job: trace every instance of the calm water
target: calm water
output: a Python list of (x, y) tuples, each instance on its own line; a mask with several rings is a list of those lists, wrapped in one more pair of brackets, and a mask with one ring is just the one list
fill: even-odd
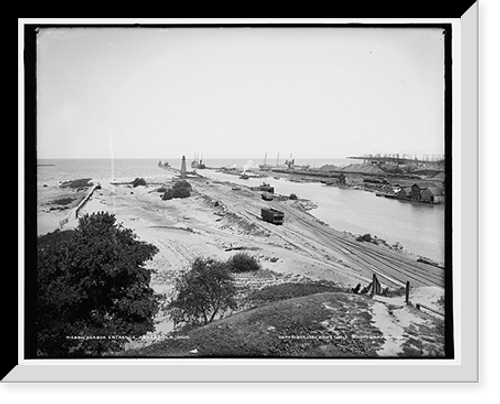
[[(354, 233), (369, 233), (385, 239), (391, 244), (397, 241), (410, 251), (440, 261), (444, 261), (444, 207), (424, 204), (418, 204), (377, 197), (372, 193), (358, 190), (330, 187), (317, 183), (295, 183), (270, 177), (266, 181), (275, 187), (276, 192), (283, 194), (295, 193), (300, 198), (310, 199), (319, 206), (310, 213), (339, 230), (344, 230)], [(113, 179), (143, 177), (160, 180), (165, 177), (165, 172), (157, 167), (158, 160), (148, 159), (119, 159), (114, 161), (106, 160), (85, 160), (40, 160), (39, 163), (56, 165), (53, 167), (38, 167), (38, 182), (44, 182), (66, 180), (89, 177), (95, 179), (102, 178)], [(263, 158), (258, 159), (205, 159), (204, 162), (209, 166), (233, 166), (250, 168), (263, 163)], [(245, 185), (259, 185), (263, 179), (242, 180), (235, 176), (218, 173), (212, 170), (198, 170), (204, 175), (212, 179), (228, 180)], [(353, 160), (337, 159), (305, 160), (296, 160), (297, 164), (310, 164), (317, 167), (327, 164), (341, 165), (351, 163)], [(174, 167), (180, 167), (180, 159), (164, 159)], [(268, 159), (268, 164), (273, 164), (277, 161)], [(188, 156), (188, 167), (191, 160)], [(281, 164), (285, 160), (280, 159)]]

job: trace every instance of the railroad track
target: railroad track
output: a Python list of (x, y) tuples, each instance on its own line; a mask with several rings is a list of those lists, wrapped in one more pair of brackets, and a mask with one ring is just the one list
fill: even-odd
[[(391, 251), (376, 250), (382, 248), (366, 244), (362, 246), (353, 241), (347, 240), (332, 229), (315, 226), (311, 221), (300, 217), (301, 212), (294, 212), (287, 207), (280, 206), (288, 215), (292, 217), (312, 233), (323, 236), (315, 239), (316, 243), (339, 252), (348, 256), (350, 261), (362, 267), (373, 271), (383, 276), (397, 280), (399, 284), (405, 284), (408, 280), (413, 284), (429, 286), (436, 286), (443, 287), (444, 283), (444, 270), (439, 268), (419, 263)], [(325, 238), (328, 242), (324, 242)]]

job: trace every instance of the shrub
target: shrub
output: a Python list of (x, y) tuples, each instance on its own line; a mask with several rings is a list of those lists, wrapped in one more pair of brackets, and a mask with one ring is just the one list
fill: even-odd
[(147, 185), (145, 179), (143, 178), (135, 178), (132, 184), (134, 188), (138, 186), (145, 186)]
[[(149, 284), (152, 271), (144, 267), (144, 263), (152, 258), (159, 251), (155, 246), (138, 240), (132, 231), (117, 224), (114, 215), (102, 212), (81, 217), (76, 230), (60, 231), (39, 237), (37, 245), (37, 351), (39, 356), (57, 357), (78, 356), (95, 356), (120, 350), (127, 340), (112, 338), (117, 335), (135, 338), (154, 330), (154, 319), (159, 307), (159, 298)], [(102, 336), (98, 339), (83, 339), (87, 336)], [(84, 337), (74, 339), (67, 336)]]
[(162, 200), (170, 200), (174, 198), (187, 198), (191, 196), (192, 186), (185, 180), (180, 180), (173, 185), (171, 189), (167, 189), (163, 195)]
[(290, 193), (289, 199), (292, 200), (297, 200), (298, 198), (296, 194), (292, 193), (291, 195)]
[(172, 197), (181, 199), (183, 198), (187, 198), (191, 196), (191, 192), (190, 191), (188, 188), (176, 188), (178, 189), (172, 188)]
[(176, 190), (187, 189), (190, 191), (192, 190), (192, 187), (190, 183), (186, 180), (178, 180), (172, 187), (172, 189)]
[(176, 326), (182, 324), (201, 325), (205, 325), (216, 319), (216, 316), (222, 317), (224, 313), (230, 309), (236, 309), (236, 289), (233, 277), (229, 271), (225, 263), (212, 259), (196, 258), (192, 264), (190, 270), (183, 273), (175, 282), (176, 297), (171, 300), (166, 307), (166, 311)]
[(361, 235), (356, 238), (356, 241), (363, 242), (370, 242), (372, 241), (372, 237), (371, 234), (367, 233), (368, 234)]
[(246, 253), (237, 253), (227, 260), (227, 265), (230, 272), (236, 273), (247, 272), (251, 272), (259, 270), (261, 266), (258, 260), (254, 257)]
[(172, 189), (168, 188), (164, 193), (162, 197), (162, 200), (169, 200), (173, 199), (173, 193)]
[(87, 188), (92, 186), (94, 184), (91, 182), (91, 178), (83, 178), (85, 179), (80, 179), (68, 181), (66, 181), (61, 184), (61, 188), (82, 189)]

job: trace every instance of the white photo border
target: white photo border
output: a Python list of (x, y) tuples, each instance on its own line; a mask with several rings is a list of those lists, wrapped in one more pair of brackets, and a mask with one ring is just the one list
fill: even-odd
[[(477, 382), (479, 377), (478, 252), (478, 6), (477, 1), (460, 19), (420, 19), (416, 20), (400, 19), (315, 19), (311, 22), (306, 19), (285, 19), (283, 23), (383, 23), (451, 23), (453, 32), (452, 44), (453, 54), (452, 86), (453, 90), (453, 158), (452, 162), (453, 178), (453, 295), (455, 359), (435, 360), (326, 359), (314, 360), (308, 359), (146, 359), (24, 360), (24, 329), (23, 325), (24, 301), (24, 252), (22, 236), (19, 237), (19, 351), (18, 364), (2, 381), (7, 382), (138, 382), (142, 383), (171, 382), (279, 383), (284, 382), (332, 383), (381, 382)], [(19, 21), (19, 60), (22, 60), (22, 49), (24, 24), (41, 23), (61, 23), (61, 18), (54, 21), (23, 19)], [(24, 146), (22, 142), (24, 125), (20, 116), (19, 180), (22, 185)], [(99, 19), (98, 23), (129, 23), (129, 21), (111, 19), (107, 21)], [(24, 215), (19, 208), (19, 229), (24, 228)], [(23, 100), (22, 74), (20, 74), (20, 110)], [(163, 20), (153, 22), (166, 24), (179, 22), (179, 20)], [(275, 23), (276, 19), (261, 19), (259, 23)], [(183, 20), (182, 23), (200, 23), (200, 20)], [(93, 20), (81, 19), (80, 23), (97, 23)], [(22, 194), (18, 202), (24, 207)], [(67, 24), (74, 24), (74, 20), (68, 19)], [(207, 19), (210, 23), (221, 22)], [(242, 23), (242, 19), (237, 19), (236, 23)], [(223, 23), (232, 22), (224, 19)], [(134, 23), (142, 21), (134, 19)]]

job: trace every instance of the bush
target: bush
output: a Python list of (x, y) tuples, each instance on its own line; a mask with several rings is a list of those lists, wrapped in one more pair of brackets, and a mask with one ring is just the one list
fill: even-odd
[(172, 189), (168, 188), (164, 193), (162, 197), (162, 200), (169, 200), (173, 199), (173, 193)]
[[(117, 224), (114, 215), (102, 212), (82, 217), (76, 230), (59, 231), (39, 237), (37, 243), (37, 353), (41, 357), (96, 356), (120, 350), (126, 342), (126, 338), (114, 339), (114, 335), (135, 338), (154, 330), (154, 319), (159, 307), (159, 297), (150, 286), (151, 270), (145, 268), (144, 263), (152, 258), (158, 250), (155, 246), (138, 240), (132, 231)], [(103, 337), (98, 339), (88, 338), (93, 336)], [(67, 338), (73, 336), (80, 338)]]
[(236, 289), (232, 275), (229, 271), (225, 263), (212, 259), (196, 258), (192, 264), (190, 270), (185, 272), (176, 280), (175, 287), (177, 294), (167, 305), (166, 310), (170, 318), (176, 326), (181, 324), (196, 325), (205, 325), (216, 319), (216, 316), (222, 317), (224, 313), (230, 309), (236, 309)]
[(94, 184), (91, 182), (91, 178), (85, 178), (81, 179), (74, 180), (68, 181), (66, 181), (61, 184), (61, 188), (81, 189), (87, 188), (92, 186)]
[(372, 241), (372, 237), (371, 234), (367, 233), (368, 234), (361, 235), (356, 238), (356, 241), (363, 242), (370, 242)]
[(173, 190), (178, 191), (176, 190), (186, 189), (190, 191), (192, 190), (192, 187), (190, 183), (186, 180), (179, 180), (181, 181), (177, 181), (172, 187)]
[(144, 178), (135, 178), (132, 184), (134, 188), (138, 186), (146, 186), (147, 184)]
[(289, 199), (292, 200), (297, 200), (298, 198), (296, 194), (292, 193), (291, 195), (290, 193)]
[(234, 273), (249, 272), (257, 271), (262, 267), (256, 258), (246, 253), (237, 253), (227, 260), (227, 264), (229, 271)]
[(191, 196), (192, 186), (185, 180), (180, 180), (173, 185), (171, 189), (167, 189), (163, 195), (162, 200), (170, 200), (174, 198), (187, 198)]
[(186, 188), (176, 188), (178, 189), (172, 188), (172, 197), (175, 198), (180, 198), (178, 199), (187, 198), (191, 196), (191, 194), (190, 189)]

